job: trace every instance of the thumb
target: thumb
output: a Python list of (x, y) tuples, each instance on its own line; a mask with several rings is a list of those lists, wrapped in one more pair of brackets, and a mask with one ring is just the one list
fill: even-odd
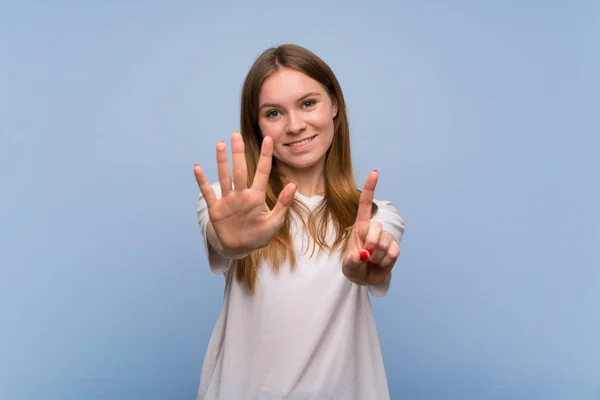
[(365, 249), (357, 250), (349, 250), (346, 255), (346, 257), (343, 263), (343, 270), (346, 275), (351, 278), (362, 280), (365, 276), (367, 272), (366, 268), (369, 256), (369, 254)]
[(297, 188), (296, 183), (288, 183), (284, 188), (279, 195), (277, 202), (271, 212), (271, 216), (276, 220), (279, 225), (283, 224), (286, 215), (293, 201)]

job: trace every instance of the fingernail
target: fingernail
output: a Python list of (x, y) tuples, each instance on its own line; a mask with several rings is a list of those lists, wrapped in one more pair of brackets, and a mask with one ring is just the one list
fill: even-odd
[(360, 252), (360, 259), (361, 261), (365, 261), (369, 258), (369, 254), (365, 251), (364, 250)]
[(200, 165), (196, 163), (195, 165), (194, 163), (194, 167), (196, 167)]
[(372, 249), (368, 248), (366, 248), (364, 249), (368, 252), (369, 256), (372, 255)]

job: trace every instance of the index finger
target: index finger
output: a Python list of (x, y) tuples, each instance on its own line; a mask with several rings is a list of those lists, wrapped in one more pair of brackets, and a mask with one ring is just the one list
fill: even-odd
[(367, 178), (359, 199), (359, 203), (357, 215), (356, 222), (369, 222), (371, 218), (372, 205), (374, 198), (374, 193), (378, 178), (378, 171), (376, 170), (370, 173)]

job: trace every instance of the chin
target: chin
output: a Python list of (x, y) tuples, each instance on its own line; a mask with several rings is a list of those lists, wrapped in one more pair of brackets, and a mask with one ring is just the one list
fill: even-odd
[(289, 168), (298, 169), (296, 170), (308, 169), (313, 167), (323, 160), (324, 156), (316, 158), (312, 157), (308, 158), (305, 160), (279, 160)]

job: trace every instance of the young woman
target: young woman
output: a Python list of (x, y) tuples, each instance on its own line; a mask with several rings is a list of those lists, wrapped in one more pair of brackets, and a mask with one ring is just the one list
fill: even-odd
[(389, 398), (387, 381), (369, 295), (382, 296), (389, 290), (392, 269), (399, 255), (404, 228), (403, 220), (390, 201), (373, 200), (379, 173), (371, 171), (361, 192), (356, 186), (351, 163), (349, 129), (342, 90), (332, 70), (316, 55), (297, 45), (283, 45), (266, 51), (252, 65), (243, 85), (241, 103), (241, 133), (235, 131), (231, 137), (232, 167), (230, 172), (226, 143), (217, 144), (218, 183), (211, 185), (200, 166), (194, 165), (194, 173), (201, 192), (197, 211), (211, 271), (225, 276), (225, 290), (222, 308), (209, 343), (202, 370), (198, 399), (299, 400), (311, 399), (376, 400)]

